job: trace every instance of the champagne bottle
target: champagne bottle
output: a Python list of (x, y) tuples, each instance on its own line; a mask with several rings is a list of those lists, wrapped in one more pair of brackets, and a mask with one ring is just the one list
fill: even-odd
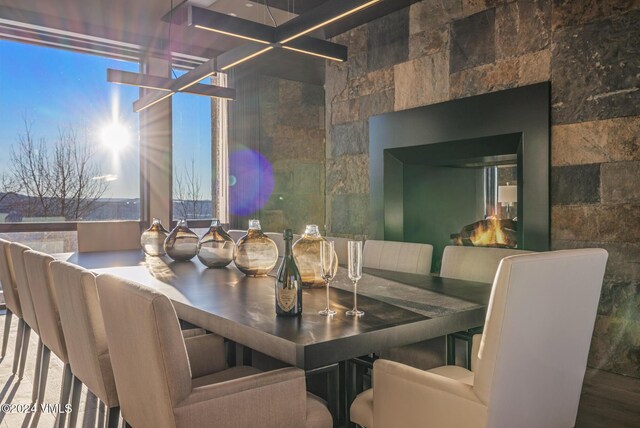
[(292, 245), (293, 234), (291, 229), (286, 229), (283, 234), (285, 242), (285, 255), (277, 274), (275, 288), (275, 294), (276, 314), (279, 316), (299, 316), (302, 312), (302, 285), (301, 276), (293, 256)]

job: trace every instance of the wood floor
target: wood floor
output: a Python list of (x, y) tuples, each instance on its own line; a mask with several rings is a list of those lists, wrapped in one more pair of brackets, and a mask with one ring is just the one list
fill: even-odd
[[(636, 428), (640, 427), (640, 379), (630, 378), (598, 370), (589, 369), (586, 374), (581, 398), (576, 427), (581, 428), (592, 428), (601, 427), (612, 428), (625, 427)], [(32, 333), (24, 376), (21, 380), (11, 374), (17, 322), (14, 316), (6, 356), (0, 360), (0, 403), (27, 404), (31, 402), (32, 378), (35, 368), (35, 356), (37, 348), (37, 336)], [(7, 414), (0, 412), (0, 428), (53, 427), (56, 419), (56, 414), (43, 413), (25, 414), (13, 413)], [(84, 389), (82, 394), (78, 420), (85, 427), (103, 426), (104, 414), (100, 412), (96, 398)], [(63, 365), (52, 353), (46, 392), (44, 402), (54, 404), (59, 402), (59, 398)], [(0, 315), (0, 330), (4, 324), (4, 315)]]

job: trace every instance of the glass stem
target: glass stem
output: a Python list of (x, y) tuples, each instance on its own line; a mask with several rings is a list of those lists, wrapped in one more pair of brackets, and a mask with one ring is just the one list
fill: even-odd
[(353, 281), (354, 291), (354, 311), (357, 311), (357, 281)]
[(328, 311), (330, 308), (329, 288), (329, 282), (331, 282), (327, 280), (326, 283), (326, 307)]

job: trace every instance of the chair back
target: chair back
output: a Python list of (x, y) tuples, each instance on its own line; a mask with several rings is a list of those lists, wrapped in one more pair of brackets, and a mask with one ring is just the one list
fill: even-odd
[(279, 257), (284, 257), (285, 253), (285, 242), (282, 233), (270, 232), (265, 232), (266, 237), (267, 236), (274, 241), (277, 247)]
[(0, 282), (2, 285), (6, 306), (10, 311), (18, 317), (22, 319), (22, 313), (19, 296), (17, 291), (14, 273), (9, 248), (10, 242), (2, 239), (0, 239)]
[(78, 222), (77, 227), (78, 251), (83, 252), (118, 251), (133, 250), (140, 249), (141, 228), (139, 221), (107, 221), (103, 222)]
[(502, 260), (494, 282), (478, 356), (478, 366), (475, 370), (474, 389), (481, 400), (488, 405), (489, 412), (487, 426), (492, 427), (511, 426), (526, 427), (574, 426), (608, 253), (601, 249), (580, 249), (511, 256)]
[(38, 321), (39, 331), (39, 335), (44, 345), (52, 351), (65, 364), (69, 362), (67, 352), (65, 340), (62, 329), (58, 305), (58, 300), (53, 285), (53, 281), (51, 275), (50, 264), (54, 259), (49, 255), (31, 250), (24, 252), (24, 259), (29, 287), (32, 295), (34, 307)]
[(349, 239), (340, 237), (330, 237), (328, 236), (324, 238), (328, 241), (334, 242), (334, 249), (336, 254), (338, 258), (338, 263), (341, 265), (348, 266), (348, 245)]
[(426, 275), (430, 273), (432, 258), (433, 246), (428, 244), (411, 243), (388, 241), (366, 240), (363, 251), (363, 267)]
[(232, 239), (237, 243), (240, 238), (247, 234), (247, 231), (245, 230), (230, 230), (227, 232)]
[(488, 283), (492, 283), (501, 260), (506, 257), (513, 255), (529, 253), (531, 251), (513, 249), (461, 246), (446, 246), (443, 253), (440, 275), (442, 277)]
[(9, 248), (14, 275), (21, 306), (23, 318), (27, 325), (39, 335), (38, 323), (31, 293), (29, 286), (24, 259), (24, 253), (31, 248), (18, 243), (14, 242), (9, 245)]
[(92, 273), (78, 266), (62, 261), (53, 261), (50, 266), (59, 309), (61, 322), (68, 353), (68, 357), (72, 372), (95, 395), (110, 407), (118, 406), (118, 399), (114, 377), (110, 359), (101, 307), (98, 298), (95, 277)]
[(104, 318), (108, 344), (121, 408), (125, 420), (132, 426), (141, 426), (166, 427), (175, 425), (173, 408), (190, 394), (192, 388), (190, 367), (184, 342), (176, 313), (170, 301), (165, 295), (138, 284), (107, 274), (97, 276), (97, 285), (100, 304)]

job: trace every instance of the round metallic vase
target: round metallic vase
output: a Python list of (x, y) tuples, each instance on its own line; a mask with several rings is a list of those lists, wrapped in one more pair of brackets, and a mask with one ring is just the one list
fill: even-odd
[(161, 256), (166, 254), (164, 247), (164, 243), (169, 233), (162, 225), (160, 219), (153, 219), (152, 225), (141, 235), (140, 244), (145, 253), (150, 256)]
[(189, 229), (185, 219), (179, 221), (175, 228), (168, 235), (164, 243), (164, 249), (169, 257), (176, 261), (189, 261), (197, 254), (199, 237), (194, 232)]
[(222, 268), (227, 266), (233, 260), (235, 245), (233, 240), (223, 228), (218, 220), (214, 219), (207, 233), (202, 237), (198, 243), (198, 250), (197, 257), (203, 264), (209, 268)]
[(261, 229), (259, 220), (250, 220), (247, 234), (240, 238), (236, 245), (234, 253), (234, 262), (237, 268), (246, 275), (253, 277), (266, 276), (276, 265), (278, 258), (278, 250), (275, 242), (263, 233)]

